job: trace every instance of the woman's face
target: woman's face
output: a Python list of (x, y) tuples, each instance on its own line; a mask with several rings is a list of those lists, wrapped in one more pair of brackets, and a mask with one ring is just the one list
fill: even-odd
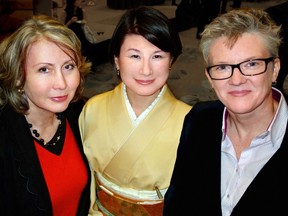
[(139, 96), (148, 96), (157, 97), (161, 89), (166, 82), (168, 78), (172, 61), (170, 53), (165, 52), (158, 48), (148, 41), (143, 37), (139, 35), (132, 34), (126, 36), (120, 50), (119, 58), (115, 58), (115, 63), (117, 68), (120, 69), (120, 73), (122, 81), (126, 84), (126, 88), (128, 96), (134, 95)]
[(27, 52), (25, 70), (26, 79), (24, 87), (25, 94), (27, 97), (30, 107), (29, 112), (46, 112), (61, 112), (66, 109), (73, 98), (78, 86), (80, 82), (80, 73), (74, 61), (55, 44), (44, 39), (41, 39), (30, 46)]
[[(271, 106), (272, 98), (272, 93), (271, 88), (272, 82), (276, 81), (280, 67), (280, 61), (277, 57), (275, 60), (268, 63), (266, 72), (253, 76), (245, 76), (240, 72), (238, 68), (234, 68), (233, 74), (230, 78), (223, 80), (212, 80), (209, 76), (207, 72), (205, 72), (207, 77), (215, 91), (218, 97), (225, 105), (229, 110), (235, 113), (248, 113), (258, 109), (266, 105)], [(227, 47), (227, 37), (222, 37), (213, 42), (210, 51), (210, 65), (227, 64), (238, 64), (244, 61), (261, 58), (267, 58), (271, 57), (264, 44), (260, 35), (244, 33), (237, 41), (232, 48)]]

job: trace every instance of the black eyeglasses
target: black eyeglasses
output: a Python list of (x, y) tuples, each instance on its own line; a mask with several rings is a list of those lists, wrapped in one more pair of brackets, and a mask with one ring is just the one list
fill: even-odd
[(255, 59), (244, 61), (238, 64), (222, 64), (210, 66), (206, 68), (207, 71), (211, 79), (216, 80), (223, 80), (232, 77), (234, 69), (238, 68), (242, 75), (247, 76), (254, 76), (259, 75), (266, 72), (267, 68), (267, 64), (275, 59), (277, 57), (271, 57), (267, 58), (263, 58)]

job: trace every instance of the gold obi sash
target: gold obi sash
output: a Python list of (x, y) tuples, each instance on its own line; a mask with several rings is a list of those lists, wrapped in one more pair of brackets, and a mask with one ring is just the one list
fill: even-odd
[(102, 176), (98, 174), (95, 175), (97, 184), (96, 192), (97, 192), (96, 202), (99, 208), (104, 215), (111, 216), (134, 216), (138, 215), (157, 216), (162, 216), (163, 206), (164, 206), (163, 197), (162, 193), (165, 193), (167, 189), (161, 191), (157, 188), (153, 191), (139, 191), (138, 195), (137, 192), (130, 196), (126, 194), (121, 193), (125, 190), (128, 194), (130, 192), (122, 188), (120, 193), (116, 191), (110, 188), (107, 184), (108, 181)]

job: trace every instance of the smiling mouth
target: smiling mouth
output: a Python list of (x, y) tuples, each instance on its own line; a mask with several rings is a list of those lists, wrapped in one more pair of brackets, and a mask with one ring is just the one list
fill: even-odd
[(50, 98), (54, 101), (59, 102), (65, 101), (68, 97), (67, 95), (66, 95), (62, 96), (59, 96)]
[(152, 80), (137, 80), (136, 79), (137, 83), (144, 85), (150, 84), (154, 81)]
[(231, 95), (236, 96), (243, 96), (248, 94), (249, 92), (250, 91), (242, 90), (240, 91), (234, 91), (230, 92)]

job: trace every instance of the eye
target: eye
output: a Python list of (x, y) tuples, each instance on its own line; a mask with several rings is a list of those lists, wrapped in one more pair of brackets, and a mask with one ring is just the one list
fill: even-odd
[(226, 65), (222, 64), (224, 65), (218, 65), (213, 67), (214, 72), (215, 71), (220, 71), (218, 72), (225, 71), (223, 72), (230, 70), (231, 68), (231, 66), (230, 65)]
[(44, 73), (48, 73), (49, 71), (50, 70), (46, 67), (41, 67), (39, 70), (39, 72)]
[(64, 65), (64, 69), (67, 70), (72, 70), (77, 66), (75, 64), (71, 63), (69, 64)]
[(162, 57), (162, 55), (154, 55), (153, 58), (156, 59), (161, 59)]
[(131, 58), (139, 59), (141, 57), (138, 55), (135, 54), (131, 55)]
[(257, 60), (252, 60), (244, 64), (245, 69), (246, 68), (250, 68), (257, 67), (261, 64), (261, 61)]

